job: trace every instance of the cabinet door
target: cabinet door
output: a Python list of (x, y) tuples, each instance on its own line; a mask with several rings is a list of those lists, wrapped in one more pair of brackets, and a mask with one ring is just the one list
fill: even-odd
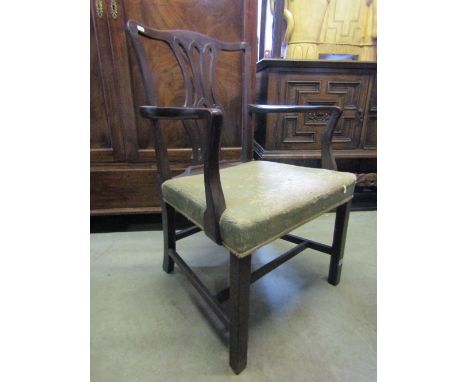
[[(334, 149), (341, 150), (354, 150), (359, 148), (368, 88), (369, 84), (369, 75), (340, 72), (321, 73), (312, 71), (297, 73), (283, 73), (273, 76), (272, 96), (278, 98), (279, 103), (305, 105), (335, 105), (343, 108), (343, 114), (339, 121), (332, 140)], [(307, 113), (303, 114), (273, 115), (268, 117), (267, 138), (267, 149), (280, 150), (320, 150), (321, 144), (320, 140), (322, 133), (326, 126), (326, 121), (319, 119), (313, 114)]]
[(104, 162), (112, 162), (124, 160), (125, 156), (120, 119), (117, 106), (113, 81), (113, 73), (112, 56), (109, 36), (107, 24), (107, 11), (105, 1), (95, 1), (91, 0), (90, 63), (90, 133), (91, 163)]

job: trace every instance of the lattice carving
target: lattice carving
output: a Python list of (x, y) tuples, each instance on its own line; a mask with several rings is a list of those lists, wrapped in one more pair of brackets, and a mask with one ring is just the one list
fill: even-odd
[[(344, 111), (335, 131), (332, 141), (341, 148), (355, 148), (359, 146), (360, 134), (362, 127), (362, 121), (365, 96), (364, 92), (367, 90), (367, 84), (360, 80), (348, 79), (330, 81), (320, 78), (316, 80), (310, 80), (304, 81), (286, 78), (284, 84), (284, 98), (289, 104), (334, 105), (342, 107)], [(325, 113), (307, 113), (295, 117), (289, 116), (283, 116), (280, 122), (281, 136), (281, 142), (285, 144), (296, 143), (307, 143), (311, 144), (309, 148), (319, 148), (319, 138), (330, 116)]]
[(306, 113), (305, 118), (305, 124), (311, 124), (319, 122), (327, 122), (331, 116), (330, 113), (322, 112), (316, 112), (312, 113)]

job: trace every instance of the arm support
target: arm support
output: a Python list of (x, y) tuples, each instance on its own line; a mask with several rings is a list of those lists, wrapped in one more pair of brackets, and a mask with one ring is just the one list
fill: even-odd
[(156, 122), (161, 119), (183, 120), (186, 119), (205, 120), (207, 129), (206, 134), (206, 139), (204, 143), (204, 179), (206, 203), (206, 209), (204, 215), (204, 230), (207, 235), (219, 245), (222, 241), (219, 226), (219, 221), (222, 214), (226, 208), (225, 201), (220, 179), (219, 168), (219, 156), (221, 132), (223, 119), (223, 114), (221, 110), (216, 108), (165, 107), (145, 106), (140, 106), (140, 112), (143, 117), (150, 119)]
[(269, 113), (289, 113), (293, 112), (298, 113), (310, 113), (318, 121), (323, 121), (327, 123), (326, 127), (323, 133), (321, 143), (321, 151), (322, 167), (331, 170), (337, 170), (336, 162), (333, 153), (331, 143), (332, 137), (337, 124), (338, 120), (342, 113), (342, 109), (336, 106), (304, 105), (257, 105), (249, 104), (249, 112), (262, 114)]

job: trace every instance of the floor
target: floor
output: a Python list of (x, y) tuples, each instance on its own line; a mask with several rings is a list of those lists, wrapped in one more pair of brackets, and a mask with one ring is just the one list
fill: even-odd
[[(248, 367), (237, 377), (228, 366), (227, 334), (182, 273), (177, 268), (171, 276), (162, 271), (162, 231), (147, 231), (96, 233), (91, 234), (91, 382), (174, 381), (308, 381), (342, 381), (359, 382), (376, 381), (376, 211), (352, 211), (350, 217), (341, 283), (337, 288), (327, 284), (328, 256), (308, 249), (252, 285), (251, 298)], [(211, 242), (201, 232), (178, 242), (178, 252), (213, 292), (223, 289), (227, 284), (229, 257), (227, 251)], [(326, 214), (298, 229), (293, 233), (326, 243), (331, 243), (334, 213)], [(252, 267), (256, 268), (292, 246), (292, 244), (279, 240), (255, 252), (252, 259)]]

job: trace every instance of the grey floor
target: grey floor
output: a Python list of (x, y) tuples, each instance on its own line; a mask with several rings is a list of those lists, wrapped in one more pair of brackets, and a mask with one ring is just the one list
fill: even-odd
[[(91, 234), (91, 378), (92, 382), (175, 381), (360, 381), (376, 381), (376, 212), (351, 212), (341, 283), (337, 288), (327, 284), (328, 256), (308, 249), (252, 285), (248, 361), (247, 368), (237, 377), (228, 366), (227, 334), (209, 311), (177, 267), (171, 276), (162, 271), (162, 231), (153, 231)], [(178, 252), (193, 268), (212, 291), (222, 290), (227, 284), (229, 254), (226, 250), (213, 244), (201, 232), (178, 242)], [(334, 214), (326, 214), (295, 231), (299, 235), (331, 244)], [(253, 253), (253, 269), (293, 245), (279, 240)]]

